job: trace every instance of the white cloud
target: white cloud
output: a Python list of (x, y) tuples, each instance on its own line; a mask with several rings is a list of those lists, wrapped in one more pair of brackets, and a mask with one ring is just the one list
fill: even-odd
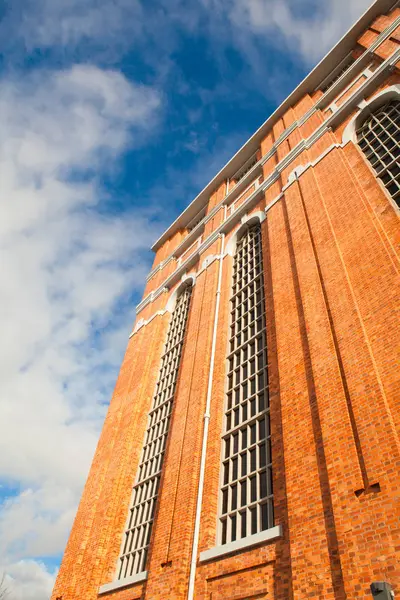
[[(23, 40), (27, 48), (59, 46), (67, 47), (71, 50), (83, 44), (90, 47), (94, 45), (105, 45), (110, 41), (114, 46), (121, 42), (128, 30), (132, 36), (140, 34), (142, 8), (139, 0), (18, 0), (23, 6), (16, 30), (16, 34)], [(14, 5), (15, 14), (19, 12), (15, 5), (18, 1)]]
[(55, 580), (55, 573), (49, 573), (44, 564), (34, 561), (21, 561), (11, 566), (4, 583), (4, 587), (9, 593), (10, 600), (20, 599), (27, 600), (47, 600), (50, 596)]
[(145, 212), (133, 209), (121, 215), (110, 215), (101, 210), (101, 202), (107, 195), (101, 179), (110, 172), (126, 148), (142, 143), (144, 135), (150, 135), (159, 111), (160, 99), (156, 90), (129, 82), (118, 72), (81, 64), (65, 71), (40, 72), (17, 81), (6, 77), (0, 83), (0, 237), (1, 241), (0, 328), (2, 335), (0, 354), (0, 479), (17, 483), (21, 491), (4, 501), (0, 514), (0, 574), (3, 567), (13, 580), (13, 600), (44, 600), (53, 580), (42, 564), (28, 558), (57, 555), (62, 552), (94, 449), (119, 360), (135, 312), (128, 298), (141, 287), (148, 265), (143, 251), (158, 234)]
[(371, 4), (371, 0), (330, 0), (320, 3), (313, 0), (300, 3), (296, 0), (234, 0), (230, 2), (223, 0), (204, 0), (207, 5), (214, 4), (227, 13), (232, 24), (239, 29), (259, 35), (268, 35), (268, 43), (285, 43), (287, 47), (296, 52), (308, 62), (314, 63), (335, 44), (349, 28)]
[[(250, 53), (254, 39), (250, 36), (261, 36), (266, 46), (276, 43), (282, 49), (288, 48), (308, 63), (313, 63), (332, 47), (345, 32), (371, 4), (371, 0), (324, 0), (243, 0), (205, 0), (193, 5), (182, 0), (171, 0), (149, 6), (141, 0), (16, 0), (17, 5), (22, 2), (23, 8), (10, 10), (11, 16), (4, 20), (6, 24), (13, 23), (15, 31), (14, 39), (23, 41), (28, 50), (39, 48), (64, 48), (71, 54), (78, 48), (99, 52), (109, 60), (138, 44), (151, 54), (160, 71), (166, 68), (167, 58), (174, 47), (178, 30), (206, 33), (211, 38), (226, 38), (226, 43), (237, 47), (240, 51)], [(226, 28), (230, 22), (234, 29)], [(160, 62), (160, 52), (165, 60)]]

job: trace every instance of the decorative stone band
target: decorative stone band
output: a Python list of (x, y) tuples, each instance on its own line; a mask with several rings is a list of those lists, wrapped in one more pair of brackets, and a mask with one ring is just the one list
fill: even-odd
[[(333, 105), (339, 89), (342, 96), (353, 84), (342, 89), (343, 85), (352, 81), (363, 66), (367, 67), (363, 73), (367, 77), (367, 81), (371, 80), (376, 81), (376, 73), (369, 70), (368, 65), (374, 52), (400, 25), (400, 16), (376, 38), (373, 43), (325, 93), (311, 109), (300, 119), (292, 123), (279, 137), (268, 153), (261, 158), (243, 177), (237, 185), (233, 187), (221, 202), (204, 218), (196, 226), (167, 259), (163, 261), (152, 270), (147, 277), (147, 282), (173, 258), (179, 255), (194, 242), (206, 224), (224, 204), (230, 204), (248, 187), (261, 171), (262, 166), (274, 155), (279, 145), (285, 141), (294, 130), (302, 125), (316, 112), (323, 109), (331, 104), (335, 113), (341, 112), (346, 103), (339, 107)], [(358, 93), (357, 89), (352, 97)], [(387, 66), (383, 69), (386, 73)], [(389, 62), (385, 61), (382, 66)]]
[[(165, 287), (170, 288), (180, 277), (186, 271), (195, 263), (200, 255), (217, 239), (220, 234), (229, 232), (237, 222), (256, 202), (269, 187), (278, 180), (281, 174), (303, 151), (308, 149), (314, 144), (327, 132), (344, 120), (345, 116), (359, 104), (378, 84), (395, 65), (400, 59), (400, 49), (398, 49), (385, 61), (372, 74), (346, 101), (306, 140), (302, 140), (277, 166), (275, 170), (231, 215), (226, 218), (216, 231), (215, 231), (199, 246), (195, 252), (184, 261), (180, 265), (157, 290), (151, 293), (138, 304), (136, 310), (137, 314), (151, 302), (160, 295)], [(343, 146), (345, 144), (335, 144), (330, 147), (314, 161), (306, 166), (315, 165), (334, 148)], [(267, 207), (268, 211), (282, 196), (281, 194)], [(221, 206), (220, 205), (209, 214), (210, 219)], [(295, 177), (289, 181), (289, 185), (297, 178)], [(227, 202), (226, 196), (221, 205)]]
[[(167, 312), (172, 312), (174, 307), (174, 297), (169, 297), (165, 310), (159, 310), (146, 320), (141, 318), (136, 324), (132, 332), (128, 338), (132, 338), (140, 329), (148, 324), (155, 318), (158, 316), (163, 316)], [(181, 279), (182, 282), (186, 281), (190, 278), (192, 281), (192, 285), (195, 286), (196, 278), (205, 270), (216, 260), (220, 260), (222, 257), (219, 255), (210, 255), (203, 261), (201, 269), (195, 273), (193, 272), (188, 273), (186, 272), (182, 274)], [(165, 286), (162, 290), (162, 293), (168, 293), (169, 289)], [(174, 296), (176, 296), (179, 290), (179, 288), (174, 292)]]
[(132, 585), (138, 583), (142, 582), (146, 580), (148, 575), (147, 571), (144, 571), (128, 578), (122, 580), (114, 581), (110, 583), (103, 585), (99, 588), (99, 595), (108, 593), (116, 591)]
[(254, 535), (223, 545), (214, 547), (201, 553), (200, 554), (200, 562), (205, 562), (237, 552), (252, 548), (258, 545), (274, 541), (281, 537), (282, 537), (282, 525), (278, 525)]

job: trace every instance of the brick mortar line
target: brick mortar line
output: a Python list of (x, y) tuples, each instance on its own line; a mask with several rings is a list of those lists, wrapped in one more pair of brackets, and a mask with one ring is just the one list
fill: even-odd
[(363, 335), (373, 367), (385, 407), (397, 452), (398, 456), (400, 456), (400, 441), (393, 418), (385, 390), (371, 344), (368, 333), (365, 326), (358, 300), (357, 300), (352, 283), (335, 230), (319, 185), (317, 177), (315, 175), (315, 180), (319, 191), (324, 209), (334, 241), (345, 276), (347, 283), (354, 305)]
[(302, 210), (305, 220), (307, 230), (317, 271), (319, 284), (325, 309), (332, 341), (335, 352), (337, 365), (345, 399), (356, 452), (361, 479), (365, 490), (370, 487), (370, 481), (377, 481), (374, 476), (369, 477), (354, 412), (352, 401), (347, 382), (345, 370), (334, 323), (330, 304), (322, 271), (321, 264), (313, 234), (308, 212), (306, 206), (302, 187), (300, 181), (297, 181)]

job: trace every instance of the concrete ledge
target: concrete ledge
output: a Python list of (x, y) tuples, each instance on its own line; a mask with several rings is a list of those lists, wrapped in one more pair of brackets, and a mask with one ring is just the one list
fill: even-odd
[[(372, 86), (377, 85), (379, 78), (384, 76), (400, 59), (400, 50), (398, 49), (373, 72), (372, 76), (368, 79), (339, 107), (337, 111), (328, 117), (314, 132), (307, 140), (303, 140), (294, 147), (275, 168), (263, 183), (259, 185), (249, 197), (207, 238), (201, 244), (194, 253), (178, 266), (174, 272), (153, 292), (144, 298), (136, 307), (137, 315), (150, 303), (157, 298), (165, 287), (169, 288), (174, 285), (181, 275), (195, 264), (197, 258), (203, 252), (216, 240), (220, 232), (227, 233), (240, 216), (249, 210), (250, 206), (258, 200), (258, 196), (262, 194), (278, 180), (283, 170), (287, 168), (303, 151), (308, 149), (324, 135), (339, 123), (343, 121), (347, 113), (351, 110), (372, 90)], [(220, 208), (227, 201), (226, 196), (216, 208)], [(257, 164), (263, 164), (265, 157)]]
[(147, 578), (147, 571), (143, 572), (135, 575), (128, 578), (121, 580), (114, 581), (110, 583), (103, 585), (99, 588), (99, 594), (103, 594), (115, 591), (131, 585), (145, 581)]
[[(396, 0), (375, 0), (370, 7), (360, 18), (357, 22), (284, 101), (208, 184), (152, 246), (152, 250), (156, 251), (174, 232), (183, 227), (198, 213), (208, 200), (208, 198), (223, 180), (233, 173), (240, 169), (243, 164), (258, 148), (263, 138), (282, 115), (295, 104), (307, 93), (312, 93), (342, 60), (351, 52), (359, 37), (378, 16), (386, 13), (396, 4)], [(397, 27), (393, 24), (382, 32), (366, 52), (376, 49), (375, 43), (382, 43), (392, 33), (391, 26)], [(326, 93), (321, 99), (334, 95), (341, 83), (341, 77)], [(357, 66), (357, 60), (350, 68)]]
[(200, 562), (204, 562), (230, 554), (241, 550), (245, 550), (257, 545), (272, 541), (281, 537), (282, 535), (282, 526), (280, 525), (254, 535), (223, 545), (215, 547), (201, 553), (200, 556)]

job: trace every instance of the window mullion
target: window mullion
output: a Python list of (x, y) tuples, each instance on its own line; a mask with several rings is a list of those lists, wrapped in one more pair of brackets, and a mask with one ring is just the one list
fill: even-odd
[(363, 152), (390, 195), (400, 208), (400, 100), (393, 100), (385, 105), (380, 107), (372, 114), (368, 116), (357, 131), (358, 142)]
[(268, 518), (262, 523), (262, 504), (272, 504), (272, 495), (262, 494), (268, 487), (267, 472), (270, 463), (261, 464), (261, 447), (267, 444), (267, 430), (269, 426), (268, 380), (266, 352), (267, 347), (261, 241), (261, 229), (259, 225), (249, 229), (238, 243), (233, 266), (233, 283), (231, 301), (231, 329), (227, 359), (227, 400), (222, 438), (222, 460), (220, 522), (219, 532), (221, 544), (229, 543), (273, 526), (273, 507), (268, 510)]
[(168, 331), (164, 354), (162, 355), (159, 376), (151, 408), (148, 414), (148, 423), (144, 438), (141, 458), (138, 469), (137, 479), (133, 488), (129, 514), (120, 555), (117, 579), (123, 579), (144, 571), (158, 493), (159, 484), (168, 433), (176, 382), (178, 373), (191, 295), (191, 287), (186, 287), (178, 298), (171, 320)]

